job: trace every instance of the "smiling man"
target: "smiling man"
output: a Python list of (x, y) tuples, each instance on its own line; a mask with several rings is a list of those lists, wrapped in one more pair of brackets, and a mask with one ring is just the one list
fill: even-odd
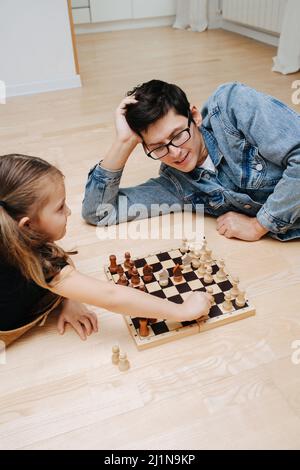
[[(88, 177), (82, 211), (84, 219), (89, 223), (97, 225), (106, 225), (136, 218), (137, 211), (132, 210), (137, 205), (143, 204), (145, 208), (142, 217), (157, 215), (152, 208), (161, 206), (158, 213), (184, 209), (186, 204), (196, 209), (201, 205), (206, 213), (217, 217), (216, 229), (225, 237), (253, 241), (258, 240), (266, 234), (283, 241), (300, 237), (300, 116), (280, 101), (239, 83), (230, 83), (220, 86), (210, 97), (200, 112), (197, 108), (189, 103), (185, 94), (178, 86), (158, 80), (152, 80), (133, 89), (121, 103), (116, 112), (116, 139), (104, 159), (91, 170)], [(131, 153), (138, 144), (142, 144), (147, 158), (161, 161), (160, 175), (136, 186), (127, 188), (119, 188), (122, 171)], [(122, 199), (127, 201), (125, 205), (119, 204)]]

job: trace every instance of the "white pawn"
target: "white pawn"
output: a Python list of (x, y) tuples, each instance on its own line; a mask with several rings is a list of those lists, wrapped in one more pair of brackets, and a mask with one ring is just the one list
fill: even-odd
[(218, 264), (219, 264), (219, 269), (216, 274), (217, 279), (220, 281), (226, 280), (227, 276), (224, 270), (225, 263), (224, 260), (220, 260)]
[(231, 290), (231, 295), (234, 299), (235, 298), (239, 295), (240, 291), (238, 287), (239, 282), (239, 278), (237, 277), (233, 277), (232, 280), (232, 284), (233, 286)]
[(114, 345), (112, 349), (112, 363), (116, 365), (119, 363), (119, 351), (120, 353), (119, 347), (118, 345)]
[(224, 310), (228, 311), (232, 310), (233, 306), (231, 300), (231, 295), (229, 291), (228, 291), (224, 293), (225, 299), (225, 300), (222, 304), (222, 308), (223, 306)]
[(199, 268), (200, 264), (200, 251), (196, 249), (194, 252), (194, 257), (193, 255), (192, 261), (191, 263), (193, 268), (195, 269)]
[(187, 253), (188, 251), (188, 246), (187, 239), (185, 238), (182, 239), (182, 244), (180, 248), (181, 253)]
[(128, 370), (130, 366), (129, 362), (127, 358), (127, 354), (125, 353), (120, 353), (119, 356), (119, 369), (120, 371), (124, 371)]
[(205, 264), (204, 262), (200, 260), (200, 264), (198, 269), (197, 272), (200, 276), (201, 277), (203, 277), (205, 274), (206, 273)]
[(168, 286), (169, 282), (169, 275), (167, 270), (166, 269), (162, 269), (158, 274), (159, 278), (159, 283), (161, 287), (165, 287)]
[(246, 303), (245, 296), (245, 292), (243, 291), (239, 291), (239, 293), (236, 299), (235, 300), (236, 305), (239, 307), (244, 307)]
[(210, 296), (211, 306), (215, 305), (216, 304), (213, 294), (213, 288), (212, 286), (208, 286), (207, 288), (206, 286), (206, 291)]
[(206, 271), (204, 277), (204, 282), (208, 284), (212, 283), (213, 282), (212, 271), (212, 267), (208, 265), (207, 267), (206, 265)]
[(206, 259), (206, 264), (211, 264), (213, 263), (212, 254), (212, 250), (208, 249), (207, 248), (205, 257)]

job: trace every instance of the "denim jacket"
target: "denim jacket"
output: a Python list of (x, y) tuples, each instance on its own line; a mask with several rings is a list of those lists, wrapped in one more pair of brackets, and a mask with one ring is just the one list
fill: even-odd
[[(138, 218), (135, 211), (131, 215), (130, 208), (138, 203), (143, 203), (149, 210), (152, 204), (162, 205), (159, 213), (169, 212), (168, 207), (175, 204), (179, 210), (186, 204), (191, 204), (195, 209), (202, 204), (207, 214), (218, 216), (229, 211), (243, 213), (252, 217), (256, 216), (259, 222), (268, 229), (271, 236), (283, 241), (300, 237), (300, 115), (273, 97), (266, 95), (240, 83), (235, 82), (221, 85), (208, 100), (201, 111), (203, 122), (199, 128), (215, 168), (215, 172), (199, 166), (187, 174), (161, 163), (159, 176), (134, 187), (119, 188), (122, 170), (112, 171), (107, 170), (98, 165), (91, 169), (88, 176), (82, 210), (83, 217), (87, 222), (97, 225), (105, 225)], [(126, 199), (126, 206), (119, 205), (120, 201)]]

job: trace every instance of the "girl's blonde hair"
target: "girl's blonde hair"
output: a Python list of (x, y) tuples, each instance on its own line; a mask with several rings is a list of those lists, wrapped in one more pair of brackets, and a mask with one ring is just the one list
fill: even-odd
[(19, 269), (25, 278), (33, 281), (40, 286), (47, 288), (47, 282), (60, 271), (63, 262), (67, 262), (68, 254), (43, 234), (35, 232), (28, 226), (19, 227), (19, 222), (22, 218), (33, 214), (37, 219), (42, 208), (47, 204), (48, 196), (45, 190), (47, 183), (62, 181), (63, 175), (60, 170), (49, 163), (39, 158), (20, 154), (0, 155), (0, 260)]

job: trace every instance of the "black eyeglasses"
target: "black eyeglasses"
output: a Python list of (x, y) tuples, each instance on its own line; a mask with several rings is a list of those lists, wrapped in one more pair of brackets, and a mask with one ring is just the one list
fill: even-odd
[(155, 160), (160, 159), (167, 155), (169, 152), (169, 146), (173, 146), (177, 148), (181, 146), (191, 138), (191, 134), (190, 127), (192, 121), (192, 117), (189, 113), (188, 122), (188, 127), (183, 130), (177, 134), (166, 144), (161, 145), (158, 147), (149, 152), (146, 145), (143, 142), (143, 145), (146, 155), (151, 158)]

